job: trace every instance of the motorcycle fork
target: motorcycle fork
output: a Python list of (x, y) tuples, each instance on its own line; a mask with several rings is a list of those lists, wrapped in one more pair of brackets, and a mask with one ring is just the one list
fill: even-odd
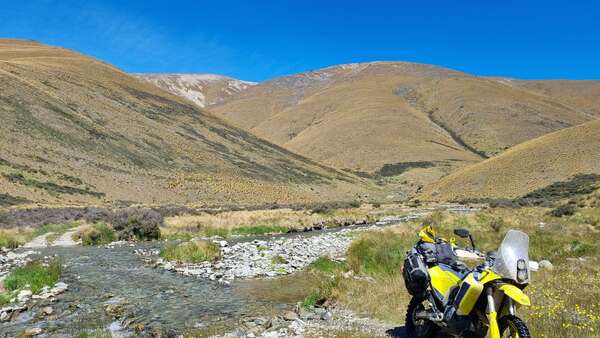
[(489, 328), (490, 338), (500, 338), (500, 332), (498, 323), (497, 319), (497, 315), (495, 303), (493, 295), (493, 289), (490, 287), (486, 288), (487, 300), (487, 304), (486, 315), (488, 319), (489, 324)]

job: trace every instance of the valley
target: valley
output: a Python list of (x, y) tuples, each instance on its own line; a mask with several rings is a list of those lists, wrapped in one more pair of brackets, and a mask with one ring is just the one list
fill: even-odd
[(599, 303), (597, 262), (600, 258), (600, 88), (598, 81), (528, 80), (478, 76), (433, 65), (390, 61), (343, 64), (254, 83), (214, 74), (130, 74), (103, 61), (71, 50), (26, 40), (0, 39), (0, 260), (0, 337), (342, 337), (406, 337), (405, 314), (410, 299), (400, 268), (422, 225), (433, 225), (444, 238), (453, 238), (452, 229), (469, 228), (481, 250), (496, 250), (507, 230), (519, 229), (530, 235), (530, 258), (541, 263), (526, 291), (534, 306), (518, 308), (535, 337), (597, 337)]

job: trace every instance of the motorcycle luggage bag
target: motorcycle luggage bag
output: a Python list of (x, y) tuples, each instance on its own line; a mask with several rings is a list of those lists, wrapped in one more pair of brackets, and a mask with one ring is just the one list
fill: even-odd
[(403, 274), (405, 285), (409, 293), (413, 296), (422, 296), (428, 288), (429, 282), (429, 275), (427, 267), (420, 254), (413, 248), (407, 254), (407, 256), (404, 262)]

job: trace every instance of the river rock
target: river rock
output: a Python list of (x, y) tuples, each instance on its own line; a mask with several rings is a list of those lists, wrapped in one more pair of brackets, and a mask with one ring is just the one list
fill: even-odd
[(23, 303), (30, 299), (32, 295), (32, 293), (30, 290), (26, 290), (26, 289), (20, 291), (17, 296), (17, 300), (19, 303)]
[(22, 337), (30, 337), (38, 335), (42, 333), (43, 332), (41, 328), (28, 328), (30, 329), (26, 329), (21, 336)]
[(293, 321), (298, 319), (298, 314), (292, 311), (287, 311), (283, 313), (282, 318), (286, 320), (287, 321)]
[(62, 282), (59, 282), (54, 285), (54, 287), (49, 291), (53, 294), (56, 295), (60, 294), (64, 292), (68, 289), (68, 285), (66, 283)]
[(51, 306), (47, 306), (42, 308), (42, 313), (48, 316), (48, 315), (52, 315), (54, 312), (53, 308)]
[(553, 270), (553, 265), (550, 261), (546, 260), (543, 260), (539, 262), (539, 268), (542, 269)]
[(329, 321), (334, 318), (332, 312), (328, 311), (323, 311), (321, 314), (321, 319), (325, 321)]

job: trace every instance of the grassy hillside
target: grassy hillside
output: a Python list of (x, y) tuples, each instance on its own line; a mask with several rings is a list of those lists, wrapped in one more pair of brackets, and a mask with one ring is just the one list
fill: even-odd
[(446, 177), (439, 182), (425, 189), (423, 197), (429, 199), (456, 200), (478, 198), (515, 198), (560, 181), (566, 181), (579, 174), (600, 174), (600, 120), (595, 120), (579, 126), (566, 129), (543, 136), (516, 146), (498, 156), (463, 169)]
[(151, 84), (133, 77), (105, 63), (65, 49), (48, 46), (28, 41), (0, 40), (0, 136), (0, 204), (5, 206), (33, 202), (46, 204), (93, 203), (110, 203), (118, 201), (128, 201), (149, 203), (296, 202), (326, 199), (353, 198), (355, 190), (364, 188), (355, 176), (329, 169), (231, 126), (188, 101), (159, 89)]
[(600, 81), (570, 81), (572, 80), (520, 81), (509, 80), (512, 84), (531, 91), (574, 108), (589, 115), (600, 116)]
[(427, 65), (398, 62), (375, 62), (360, 64), (343, 65), (275, 79), (249, 88), (233, 96), (222, 104), (214, 106), (211, 110), (236, 124), (288, 149), (335, 167), (373, 173), (381, 170), (387, 164), (408, 167), (410, 163), (421, 162), (420, 171), (424, 163), (445, 173), (495, 155), (514, 145), (548, 133), (588, 121), (592, 118), (589, 114), (517, 86), (508, 85), (499, 80), (475, 77), (464, 73)]

